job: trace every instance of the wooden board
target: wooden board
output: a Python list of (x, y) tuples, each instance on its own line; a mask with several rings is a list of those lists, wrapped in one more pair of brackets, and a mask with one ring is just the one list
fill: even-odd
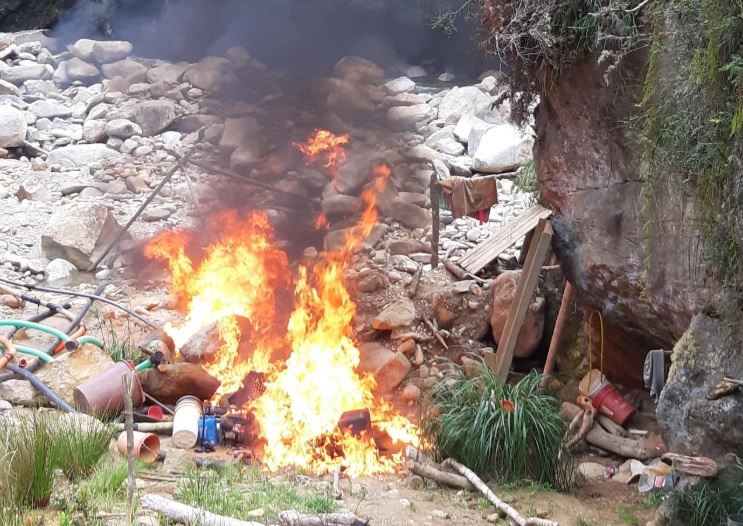
[(541, 219), (537, 225), (524, 267), (521, 273), (500, 341), (495, 356), (485, 355), (488, 365), (496, 369), (501, 383), (505, 383), (510, 369), (517, 341), (543, 265), (549, 251), (553, 234), (551, 224), (545, 219)]
[(469, 251), (457, 262), (460, 267), (473, 274), (478, 272), (500, 255), (523, 236), (535, 228), (541, 219), (547, 219), (552, 215), (551, 211), (539, 205), (534, 205), (525, 211), (510, 223), (502, 227), (486, 240)]

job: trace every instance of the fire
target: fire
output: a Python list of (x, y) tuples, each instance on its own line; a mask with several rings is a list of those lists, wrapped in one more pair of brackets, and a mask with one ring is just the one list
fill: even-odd
[(309, 137), (306, 144), (293, 143), (305, 156), (307, 165), (321, 161), (324, 167), (329, 170), (333, 179), (335, 178), (337, 167), (343, 164), (346, 158), (346, 153), (344, 147), (349, 141), (349, 136), (346, 134), (338, 136), (327, 130), (315, 130), (312, 136)]
[[(377, 221), (376, 199), (391, 175), (389, 165), (379, 164), (373, 168), (374, 182), (360, 195), (366, 206), (359, 224), (346, 239), (342, 250), (326, 253), (325, 258), (311, 267), (300, 266), (294, 281), (295, 306), (282, 338), (275, 337), (276, 303), (275, 290), (288, 285), (288, 264), (286, 255), (272, 245), (273, 235), (264, 213), (254, 213), (242, 219), (231, 213), (217, 215), (212, 222), (219, 239), (205, 248), (200, 263), (194, 263), (186, 254), (190, 235), (184, 232), (165, 232), (147, 246), (146, 256), (168, 260), (173, 279), (173, 290), (187, 298), (186, 316), (182, 324), (166, 329), (179, 347), (201, 327), (217, 320), (224, 344), (214, 361), (206, 366), (209, 373), (223, 381), (216, 398), (237, 389), (249, 371), (265, 372), (267, 379), (264, 393), (250, 404), (265, 443), (262, 460), (269, 470), (291, 465), (317, 472), (326, 472), (343, 465), (351, 476), (395, 472), (401, 459), (382, 455), (369, 435), (358, 437), (339, 431), (338, 422), (344, 412), (368, 407), (375, 429), (386, 433), (395, 441), (417, 445), (418, 435), (416, 427), (387, 404), (374, 396), (375, 380), (370, 376), (361, 376), (355, 371), (361, 359), (350, 329), (356, 308), (344, 284), (344, 275), (349, 255), (367, 238)], [(257, 348), (252, 356), (241, 356), (237, 351), (240, 335), (233, 314), (248, 318), (256, 329), (250, 338)], [(270, 356), (277, 346), (287, 346), (292, 351), (285, 362), (271, 363)]]

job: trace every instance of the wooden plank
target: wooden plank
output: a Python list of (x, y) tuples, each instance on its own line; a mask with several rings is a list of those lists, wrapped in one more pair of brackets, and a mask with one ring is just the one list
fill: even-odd
[(521, 273), (497, 351), (495, 356), (486, 356), (490, 366), (494, 365), (501, 383), (505, 383), (510, 369), (518, 337), (522, 326), (543, 265), (551, 245), (553, 233), (551, 225), (547, 219), (541, 219), (537, 225), (524, 267)]
[(534, 205), (521, 214), (512, 222), (502, 227), (493, 235), (466, 253), (458, 262), (459, 266), (471, 273), (477, 273), (523, 236), (535, 228), (540, 220), (549, 218), (553, 212), (539, 205)]

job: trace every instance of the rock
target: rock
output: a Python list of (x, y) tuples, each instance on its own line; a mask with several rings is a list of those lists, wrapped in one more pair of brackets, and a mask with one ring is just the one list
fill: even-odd
[(666, 449), (675, 453), (693, 456), (702, 455), (721, 461), (726, 454), (743, 455), (743, 442), (741, 434), (743, 427), (743, 399), (738, 395), (726, 396), (711, 401), (706, 397), (729, 372), (730, 357), (726, 348), (727, 331), (724, 322), (698, 313), (692, 320), (688, 329), (675, 344), (671, 358), (671, 366), (666, 383), (657, 404), (657, 420)]
[(232, 62), (239, 63), (249, 62), (251, 59), (249, 52), (244, 47), (240, 46), (235, 46), (228, 49), (225, 54), (226, 58)]
[(187, 449), (179, 449), (172, 447), (165, 452), (165, 458), (163, 468), (166, 474), (184, 475), (196, 469), (195, 458), (192, 451)]
[(405, 340), (398, 346), (397, 351), (403, 354), (407, 354), (413, 352), (416, 344), (414, 339), (409, 339)]
[(105, 126), (105, 132), (108, 136), (126, 139), (135, 135), (142, 135), (143, 131), (141, 127), (135, 123), (126, 119), (115, 119), (108, 122)]
[(32, 62), (26, 62), (3, 70), (0, 69), (0, 79), (12, 84), (19, 86), (29, 80), (46, 80), (52, 78), (53, 72), (49, 66)]
[(392, 255), (408, 255), (412, 253), (423, 252), (431, 252), (431, 248), (430, 244), (424, 243), (416, 239), (410, 238), (403, 238), (401, 239), (397, 239), (389, 242), (388, 247), (389, 253)]
[(91, 60), (94, 55), (94, 46), (96, 41), (89, 39), (80, 39), (70, 46), (70, 50), (74, 56), (83, 60)]
[(363, 203), (360, 198), (341, 194), (337, 194), (324, 199), (322, 200), (321, 206), (324, 213), (330, 216), (337, 215), (354, 215), (360, 213), (363, 208)]
[[(217, 321), (201, 328), (192, 335), (180, 349), (180, 353), (185, 361), (195, 364), (207, 363), (214, 359), (216, 355), (224, 344), (224, 342), (220, 336), (220, 331)], [(239, 316), (233, 316), (239, 330), (241, 339), (240, 350), (244, 352), (250, 350), (250, 337), (253, 331), (252, 323), (246, 318)]]
[(416, 320), (416, 312), (414, 303), (410, 299), (402, 298), (389, 305), (378, 314), (372, 321), (372, 328), (379, 330), (391, 330), (403, 327), (408, 327)]
[(383, 100), (386, 106), (407, 106), (419, 104), (424, 104), (430, 102), (432, 98), (430, 95), (421, 93), (402, 93), (397, 95), (388, 97)]
[(374, 390), (377, 395), (382, 395), (395, 389), (404, 379), (413, 367), (407, 358), (400, 353), (390, 351), (380, 344), (375, 342), (370, 343), (362, 344), (359, 348), (360, 360), (357, 370), (361, 373), (372, 374), (376, 381), (376, 386)]
[[(497, 343), (500, 340), (517, 286), (521, 271), (505, 271), (496, 278), (492, 285), (493, 295), (493, 309), (491, 321), (493, 336)], [(545, 303), (543, 298), (538, 297), (529, 305), (525, 320), (518, 337), (514, 357), (528, 357), (535, 351), (542, 339), (544, 328), (544, 317)]]
[(453, 131), (455, 138), (466, 145), (468, 141), (473, 128), (481, 129), (483, 132), (492, 126), (482, 120), (472, 115), (466, 114), (459, 119)]
[(204, 58), (185, 73), (184, 78), (195, 87), (208, 92), (219, 91), (223, 81), (228, 75), (231, 69), (231, 62), (225, 58), (212, 56)]
[(151, 84), (165, 83), (172, 86), (178, 84), (186, 71), (193, 67), (191, 64), (185, 62), (173, 63), (164, 62), (148, 70), (146, 74), (146, 80)]
[(361, 273), (356, 284), (356, 288), (359, 292), (366, 293), (372, 293), (385, 288), (389, 285), (385, 278), (386, 274), (382, 271), (365, 269), (367, 270)]
[(100, 67), (104, 76), (108, 79), (113, 79), (117, 77), (121, 77), (129, 82), (133, 84), (143, 82), (147, 79), (148, 67), (133, 60), (121, 60), (112, 63), (104, 64)]
[(150, 92), (151, 85), (147, 83), (135, 83), (130, 85), (127, 92), (131, 95), (136, 96), (145, 94)]
[(47, 187), (42, 185), (32, 186), (24, 183), (20, 185), (16, 195), (19, 201), (29, 200), (30, 201), (51, 201), (52, 197), (51, 193)]
[(436, 110), (427, 104), (418, 104), (409, 106), (399, 106), (391, 107), (387, 113), (387, 121), (394, 130), (403, 131), (415, 130), (417, 125), (427, 122), (434, 118), (436, 114)]
[(375, 106), (369, 97), (365, 87), (348, 81), (340, 80), (334, 80), (333, 87), (328, 96), (327, 100), (327, 104), (330, 109), (343, 120), (354, 123), (364, 123), (373, 117)]
[(0, 399), (7, 401), (16, 406), (33, 406), (37, 405), (37, 399), (38, 393), (34, 387), (26, 380), (9, 380), (0, 384)]
[(261, 133), (262, 129), (257, 120), (253, 117), (245, 117), (236, 119), (226, 119), (224, 129), (219, 143), (219, 147), (222, 152), (229, 155), (242, 145), (254, 142), (255, 138)]
[(26, 137), (28, 126), (25, 118), (22, 112), (12, 106), (0, 105), (0, 147), (6, 148), (23, 146)]
[(230, 157), (230, 166), (232, 170), (241, 173), (248, 173), (259, 164), (262, 158), (262, 152), (259, 145), (255, 143), (249, 142), (240, 146), (234, 151)]
[[(338, 250), (343, 248), (349, 236), (356, 238), (360, 236), (363, 237), (363, 232), (361, 228), (357, 226), (353, 227), (345, 228), (329, 231), (325, 238), (325, 246), (326, 250)], [(387, 229), (387, 226), (383, 224), (376, 224), (372, 227), (370, 235), (365, 240), (369, 245), (374, 246), (380, 241)]]
[(586, 479), (592, 480), (597, 480), (602, 478), (605, 467), (600, 464), (592, 462), (584, 462), (579, 465), (578, 470)]
[(471, 86), (465, 87), (456, 87), (449, 91), (441, 100), (438, 110), (438, 119), (445, 119), (453, 115), (457, 115), (462, 116), (468, 114), (474, 114), (475, 108), (481, 104), (490, 102), (490, 97), (486, 95), (478, 88)]
[(63, 118), (68, 117), (72, 115), (72, 109), (60, 103), (49, 100), (39, 100), (29, 105), (28, 110), (34, 114), (37, 118), (48, 118), (46, 119)]
[(100, 71), (94, 66), (76, 57), (74, 57), (66, 63), (65, 69), (67, 77), (70, 81), (92, 82), (98, 79), (100, 75)]
[(403, 76), (396, 79), (390, 81), (384, 84), (384, 89), (387, 94), (393, 96), (401, 93), (410, 92), (414, 90), (416, 85), (413, 81), (408, 78)]
[(420, 399), (421, 393), (420, 388), (413, 384), (409, 384), (403, 389), (402, 396), (403, 400), (410, 402), (416, 402)]
[(53, 150), (49, 155), (46, 162), (51, 165), (60, 165), (66, 167), (78, 168), (92, 164), (108, 158), (120, 156), (121, 154), (103, 144), (83, 144), (79, 145), (73, 145)]
[(526, 163), (531, 157), (532, 141), (523, 136), (517, 128), (508, 124), (491, 127), (483, 135), (477, 146), (472, 165), (473, 170), (488, 173), (500, 173), (513, 170)]
[(153, 222), (162, 220), (166, 219), (172, 215), (172, 211), (168, 209), (155, 207), (156, 208), (149, 208), (144, 211), (141, 216), (143, 220), (149, 222)]
[(125, 59), (132, 51), (133, 47), (131, 43), (126, 41), (96, 41), (93, 46), (93, 55), (96, 61), (101, 64), (109, 63)]
[(358, 152), (356, 151), (349, 152), (346, 162), (338, 168), (337, 174), (333, 180), (333, 186), (339, 193), (346, 194), (354, 194), (365, 185), (372, 180), (373, 175), (372, 170), (375, 164), (381, 156), (380, 152), (371, 149)]
[(145, 180), (139, 177), (132, 176), (126, 179), (126, 185), (127, 189), (133, 193), (137, 194), (146, 190), (150, 187)]
[[(46, 364), (35, 373), (49, 388), (69, 404), (74, 406), (73, 391), (80, 384), (94, 377), (112, 366), (114, 362), (106, 351), (92, 344), (84, 344), (75, 351), (56, 355), (54, 362)], [(38, 395), (42, 400), (46, 397)]]
[(420, 66), (410, 66), (406, 72), (406, 76), (410, 78), (416, 78), (425, 77), (427, 74), (424, 68)]
[(221, 124), (223, 121), (219, 116), (198, 114), (196, 115), (185, 115), (177, 119), (173, 127), (175, 131), (187, 134), (198, 131), (199, 129), (216, 124)]
[(426, 228), (432, 224), (432, 216), (431, 212), (411, 203), (406, 202), (399, 198), (395, 199), (391, 217), (395, 220), (410, 228)]
[(0, 80), (0, 96), (9, 95), (17, 97), (21, 96), (20, 90), (14, 85), (4, 80)]
[(109, 244), (119, 231), (120, 227), (108, 209), (98, 204), (78, 202), (74, 202), (59, 207), (52, 216), (41, 237), (41, 247), (44, 254), (50, 260), (58, 258), (66, 259), (75, 265), (78, 269), (87, 270), (100, 253)]
[(163, 131), (176, 120), (175, 103), (168, 100), (152, 100), (138, 103), (134, 105), (133, 112), (134, 120), (138, 123), (142, 130), (142, 136), (149, 137), (155, 135)]
[(73, 264), (66, 260), (61, 258), (55, 258), (45, 267), (45, 276), (47, 281), (52, 282), (69, 279), (78, 269)]
[(107, 136), (106, 129), (107, 122), (104, 120), (98, 120), (93, 119), (89, 120), (86, 120), (83, 125), (83, 139), (88, 143), (100, 143), (105, 141)]
[(359, 84), (380, 84), (384, 78), (384, 70), (373, 62), (356, 56), (347, 56), (338, 61), (334, 67), (333, 74), (334, 77), (342, 79)]

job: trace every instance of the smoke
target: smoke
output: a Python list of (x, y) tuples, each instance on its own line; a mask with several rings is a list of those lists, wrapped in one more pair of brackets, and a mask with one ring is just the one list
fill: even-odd
[(74, 8), (65, 14), (53, 30), (56, 37), (68, 44), (81, 37), (121, 39), (132, 42), (138, 56), (195, 62), (207, 55), (222, 55), (231, 46), (243, 46), (256, 58), (274, 68), (306, 73), (325, 73), (343, 56), (356, 55), (369, 59), (389, 69), (402, 71), (409, 65), (429, 64), (437, 72), (470, 69), (485, 64), (483, 53), (477, 49), (473, 23), (461, 21), (460, 30), (450, 38), (431, 28), (431, 12), (427, 12), (420, 1), (387, 0), (374, 2), (350, 2), (346, 0), (214, 0), (210, 1), (184, 0), (79, 0)]

